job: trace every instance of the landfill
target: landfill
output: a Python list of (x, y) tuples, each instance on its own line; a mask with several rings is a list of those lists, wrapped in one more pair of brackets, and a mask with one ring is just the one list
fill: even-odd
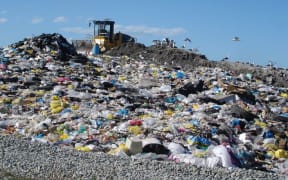
[(169, 161), (210, 168), (219, 167), (252, 169), (288, 175), (288, 149), (287, 145), (288, 127), (288, 72), (284, 69), (277, 69), (270, 67), (258, 67), (248, 64), (208, 61), (204, 55), (195, 54), (186, 50), (167, 47), (145, 47), (144, 45), (128, 43), (99, 56), (87, 56), (78, 54), (73, 46), (61, 34), (44, 34), (22, 40), (0, 50), (0, 134), (22, 135), (30, 140), (86, 152), (104, 152), (111, 155), (136, 159), (143, 159)]

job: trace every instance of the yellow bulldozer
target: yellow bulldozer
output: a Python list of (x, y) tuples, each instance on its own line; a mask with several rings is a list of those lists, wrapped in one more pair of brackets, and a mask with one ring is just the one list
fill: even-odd
[(115, 22), (110, 20), (94, 20), (89, 22), (89, 26), (90, 28), (92, 24), (93, 26), (93, 38), (90, 40), (72, 40), (72, 43), (78, 52), (82, 53), (95, 55), (103, 53), (108, 50), (114, 47), (122, 45), (124, 43), (131, 42), (135, 42), (135, 38), (129, 35), (120, 32), (116, 33), (114, 33), (114, 28)]

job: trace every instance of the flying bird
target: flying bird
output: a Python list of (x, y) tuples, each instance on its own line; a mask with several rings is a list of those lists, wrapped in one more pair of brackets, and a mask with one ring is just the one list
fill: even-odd
[(236, 36), (231, 40), (234, 41), (240, 41), (240, 38)]
[(191, 39), (187, 38), (185, 38), (184, 41), (189, 42), (191, 42)]

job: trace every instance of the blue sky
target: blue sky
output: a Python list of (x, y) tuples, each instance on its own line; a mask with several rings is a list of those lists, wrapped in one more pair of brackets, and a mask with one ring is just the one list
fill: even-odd
[[(211, 60), (220, 60), (227, 56), (234, 61), (239, 60), (245, 62), (254, 62), (255, 64), (266, 65), (270, 60), (278, 67), (288, 67), (288, 38), (287, 34), (288, 30), (288, 1), (284, 0), (199, 0), (145, 0), (141, 1), (131, 0), (112, 0), (108, 1), (90, 0), (51, 0), (47, 1), (31, 0), (24, 1), (20, 0), (1, 1), (0, 12), (0, 45), (4, 46), (23, 39), (23, 38), (44, 33), (59, 33), (68, 39), (87, 39), (93, 32), (92, 28), (88, 27), (89, 20), (101, 20), (108, 18), (116, 22), (116, 31), (120, 31), (136, 37), (138, 42), (145, 44), (147, 46), (151, 45), (153, 40), (159, 39), (160, 40), (166, 37), (175, 40), (178, 47), (182, 46), (186, 37), (193, 41), (190, 43), (186, 43), (186, 48), (197, 48), (201, 53), (206, 55)], [(241, 40), (237, 42), (231, 40), (234, 36), (238, 36)]]

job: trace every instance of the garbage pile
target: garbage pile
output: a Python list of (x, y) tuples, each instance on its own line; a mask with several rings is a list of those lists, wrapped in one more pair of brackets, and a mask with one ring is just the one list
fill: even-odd
[(229, 167), (253, 169), (288, 174), (287, 124), (288, 120), (288, 89), (265, 84), (262, 80), (254, 77), (252, 73), (247, 73), (236, 76), (223, 69), (200, 66), (194, 67), (192, 71), (186, 71), (180, 66), (159, 65), (141, 58), (133, 58), (126, 56), (105, 56), (82, 58), (75, 58), (77, 54), (65, 39), (57, 34), (48, 35), (46, 34), (19, 42), (0, 50), (0, 134), (20, 134), (30, 138), (35, 141), (57, 145), (87, 152), (104, 152), (108, 154), (125, 157), (172, 161), (179, 163), (187, 163), (202, 167)]
[(186, 71), (191, 71), (195, 67), (202, 66), (214, 68), (220, 68), (225, 71), (226, 71), (235, 76), (242, 74), (252, 73), (255, 78), (260, 80), (264, 82), (265, 84), (280, 87), (284, 87), (288, 88), (288, 69), (282, 68), (278, 68), (271, 66), (262, 66), (238, 61), (234, 62), (226, 61), (216, 61), (208, 60), (205, 55), (199, 53), (195, 53), (189, 50), (180, 48), (171, 48), (153, 45), (145, 48), (145, 45), (137, 43), (136, 44), (128, 43), (121, 46), (113, 48), (104, 54), (112, 56), (121, 56), (126, 55), (130, 57), (135, 59), (139, 59), (152, 62), (158, 65), (173, 66), (181, 66), (182, 69)]
[(25, 38), (24, 40), (10, 45), (10, 53), (7, 57), (16, 55), (15, 56), (15, 58), (20, 58), (24, 59), (35, 58), (38, 60), (40, 58), (50, 59), (66, 61), (70, 60), (72, 58), (78, 57), (78, 59), (82, 57), (85, 61), (85, 58), (79, 54), (77, 54), (75, 47), (71, 44), (61, 35), (57, 33), (53, 33), (55, 34), (42, 34), (38, 36), (30, 38)]

